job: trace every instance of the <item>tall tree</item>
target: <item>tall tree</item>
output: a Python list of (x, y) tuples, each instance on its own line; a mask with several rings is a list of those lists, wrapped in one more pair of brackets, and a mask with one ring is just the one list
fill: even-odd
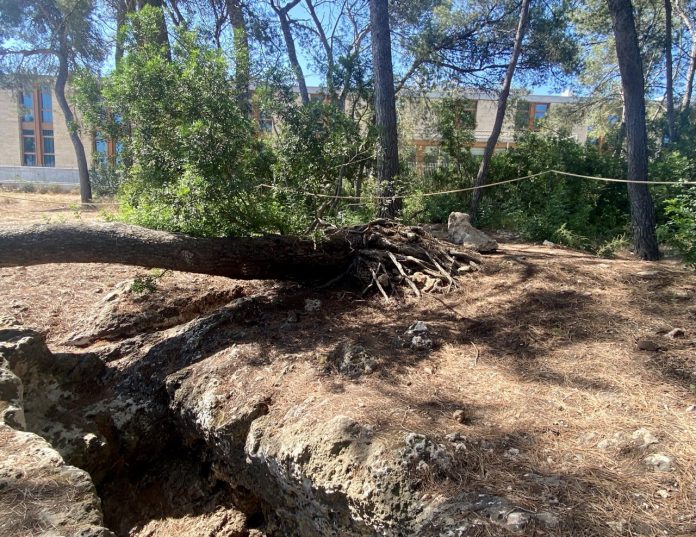
[(299, 4), (301, 0), (293, 0), (283, 7), (278, 0), (270, 0), (272, 9), (276, 14), (280, 23), (281, 29), (286, 47), (289, 61), (297, 82), (300, 96), (303, 104), (309, 104), (309, 94), (307, 88), (303, 70), (298, 58), (297, 54), (289, 16), (290, 10)]
[(93, 0), (25, 0), (21, 2), (14, 0), (0, 0), (0, 71), (21, 75), (51, 75), (55, 77), (54, 91), (65, 120), (75, 152), (79, 175), (81, 199), (84, 203), (92, 199), (89, 170), (84, 147), (79, 136), (77, 125), (66, 95), (66, 86), (71, 70), (79, 65), (96, 66), (103, 60), (105, 47), (102, 37), (95, 20), (95, 4)]
[(371, 41), (374, 77), (374, 97), (375, 119), (378, 137), (376, 161), (377, 173), (377, 179), (380, 186), (380, 195), (384, 198), (380, 206), (380, 215), (393, 218), (401, 211), (401, 198), (395, 198), (396, 192), (395, 182), (399, 173), (398, 141), (394, 82), (391, 49), (391, 35), (387, 0), (370, 0), (370, 17)]
[(496, 115), (492, 131), (485, 148), (483, 158), (474, 182), (476, 188), (473, 192), (470, 210), (473, 219), (476, 219), (482, 195), (482, 188), (485, 184), (490, 163), (501, 132), (505, 116), (512, 81), (521, 51), (522, 45), (529, 19), (529, 9), (531, 0), (522, 0), (516, 34), (511, 58), (507, 68), (498, 100)]
[(244, 115), (248, 117), (251, 112), (250, 75), (250, 62), (249, 39), (243, 8), (241, 0), (227, 0), (227, 7), (233, 34), (233, 43), (235, 66), (235, 88), (237, 95), (237, 101), (240, 109)]
[(627, 147), (628, 179), (636, 182), (627, 184), (631, 211), (634, 248), (636, 253), (640, 258), (648, 260), (658, 260), (659, 254), (655, 230), (656, 222), (654, 208), (648, 185), (644, 183), (648, 178), (648, 165), (645, 99), (645, 87), (641, 57), (631, 0), (607, 0), (611, 16), (622, 83), (624, 98)]
[(665, 84), (666, 90), (665, 94), (666, 106), (666, 115), (669, 139), (671, 144), (676, 138), (676, 131), (674, 109), (674, 84), (672, 60), (673, 33), (672, 26), (672, 7), (671, 0), (664, 0), (665, 14)]
[[(676, 10), (684, 25), (687, 29), (691, 38), (691, 44), (688, 57), (688, 66), (685, 78), (685, 87), (681, 102), (681, 112), (684, 118), (688, 118), (689, 110), (691, 102), (694, 84), (694, 80), (696, 77), (696, 18), (693, 18), (696, 7), (692, 4), (690, 13), (678, 2), (675, 3)], [(690, 6), (687, 2), (687, 8)]]

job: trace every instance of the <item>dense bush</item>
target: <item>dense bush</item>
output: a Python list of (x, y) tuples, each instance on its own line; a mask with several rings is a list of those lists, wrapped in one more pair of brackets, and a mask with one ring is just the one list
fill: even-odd
[(286, 220), (273, 192), (259, 189), (258, 184), (270, 178), (273, 158), (262, 142), (257, 139), (253, 125), (238, 109), (226, 63), (219, 51), (204, 46), (192, 32), (180, 31), (173, 42), (171, 62), (152, 36), (157, 32), (158, 16), (154, 10), (147, 8), (134, 15), (125, 38), (127, 53), (111, 74), (100, 81), (85, 75), (77, 82), (78, 98), (85, 115), (102, 136), (119, 139), (122, 145), (123, 180), (118, 196), (124, 220), (149, 227), (173, 230), (199, 235), (222, 235), (286, 230)]
[[(613, 238), (625, 232), (629, 223), (629, 207), (625, 185), (551, 174), (547, 174), (537, 178), (503, 185), (487, 190), (482, 206), (481, 222), (484, 226), (516, 230), (531, 240), (553, 240), (577, 247), (589, 247)], [(580, 145), (570, 138), (559, 136), (542, 136), (535, 133), (528, 133), (521, 137), (514, 149), (496, 154), (492, 162), (488, 183), (534, 174), (552, 169), (584, 175), (606, 177), (620, 177), (624, 175), (623, 165), (620, 160), (589, 145)]]

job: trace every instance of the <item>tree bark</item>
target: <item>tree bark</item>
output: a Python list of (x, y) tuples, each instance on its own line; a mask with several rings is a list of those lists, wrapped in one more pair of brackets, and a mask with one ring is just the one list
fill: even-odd
[(83, 144), (77, 131), (77, 127), (74, 116), (66, 97), (65, 90), (69, 72), (68, 58), (65, 52), (61, 51), (58, 57), (59, 63), (59, 68), (55, 83), (55, 93), (60, 107), (65, 119), (67, 129), (74, 148), (78, 169), (81, 201), (85, 203), (92, 200), (91, 184), (89, 174), (89, 169)]
[(684, 24), (688, 30), (691, 36), (691, 46), (689, 56), (689, 63), (685, 80), (685, 86), (682, 98), (680, 110), (684, 117), (688, 118), (694, 84), (694, 80), (696, 76), (696, 25), (689, 17), (678, 2), (676, 2), (677, 11)]
[(240, 0), (227, 0), (227, 5), (229, 17), (233, 33), (233, 43), (235, 62), (235, 86), (237, 102), (241, 112), (248, 118), (251, 114), (250, 75), (250, 58), (248, 34), (242, 8), (242, 4)]
[(520, 54), (524, 37), (528, 23), (530, 0), (523, 0), (520, 9), (520, 14), (511, 58), (507, 68), (498, 100), (497, 111), (492, 131), (485, 148), (483, 158), (473, 185), (478, 188), (473, 191), (470, 210), (472, 219), (476, 221), (482, 195), (482, 186), (485, 185), (490, 163), (501, 132), (504, 120), (512, 81)]
[(664, 0), (665, 12), (665, 54), (666, 70), (665, 74), (666, 90), (665, 96), (666, 104), (666, 113), (669, 141), (672, 144), (675, 140), (677, 135), (676, 132), (674, 110), (674, 101), (672, 55), (672, 7), (671, 0)]
[(309, 104), (309, 96), (303, 71), (298, 59), (295, 45), (288, 16), (289, 11), (298, 4), (301, 0), (294, 0), (282, 8), (274, 2), (276, 0), (271, 0), (271, 5), (278, 17), (287, 51), (290, 64), (296, 79), (301, 100), (304, 105)]
[[(451, 251), (453, 245), (439, 241), (420, 228), (399, 225), (390, 220), (379, 220), (365, 225), (327, 231), (326, 237), (320, 241), (289, 236), (271, 235), (257, 237), (199, 238), (116, 223), (15, 225), (0, 229), (0, 267), (23, 266), (51, 263), (111, 263), (176, 270), (241, 279), (280, 279), (310, 282), (333, 280), (349, 275), (372, 285), (381, 271), (388, 280), (393, 278), (392, 267), (412, 273), (422, 271), (441, 279), (449, 287), (454, 284), (451, 276), (461, 265), (459, 259), (481, 263), (483, 259), (480, 254), (459, 247)], [(403, 283), (403, 279), (397, 276), (395, 283)]]
[[(648, 178), (647, 135), (645, 113), (644, 78), (638, 39), (636, 31), (632, 4), (630, 0), (608, 0), (609, 9), (611, 14), (624, 97), (627, 146), (628, 179), (645, 182)], [(628, 190), (631, 210), (634, 248), (636, 253), (640, 258), (648, 260), (658, 260), (659, 254), (655, 230), (656, 222), (654, 208), (651, 195), (647, 184), (629, 183)]]
[(370, 25), (372, 37), (371, 42), (375, 91), (374, 89), (375, 119), (378, 136), (376, 161), (377, 173), (377, 179), (380, 186), (380, 195), (385, 198), (380, 202), (380, 216), (393, 218), (401, 211), (401, 199), (393, 197), (396, 193), (395, 181), (399, 174), (398, 140), (396, 110), (388, 8), (388, 0), (370, 0)]
[(344, 270), (351, 261), (359, 236), (339, 235), (321, 242), (289, 236), (269, 236), (246, 238), (200, 238), (115, 223), (98, 224), (26, 225), (0, 229), (0, 267), (33, 265), (49, 263), (114, 263), (146, 267), (152, 267), (245, 279), (276, 279), (309, 280), (335, 275)]

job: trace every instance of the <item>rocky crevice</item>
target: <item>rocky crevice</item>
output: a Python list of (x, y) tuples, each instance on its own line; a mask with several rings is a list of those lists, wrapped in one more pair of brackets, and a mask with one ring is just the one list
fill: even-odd
[(480, 531), (520, 531), (529, 526), (554, 528), (559, 522), (551, 515), (526, 512), (499, 496), (471, 491), (454, 496), (424, 495), (420, 475), (424, 471), (445, 476), (451, 471), (451, 448), (417, 434), (398, 439), (383, 435), (347, 416), (317, 412), (325, 402), (310, 396), (302, 400), (282, 398), (283, 386), (314, 379), (323, 369), (256, 344), (256, 331), (267, 331), (269, 326), (287, 326), (268, 316), (286, 315), (276, 299), (243, 297), (185, 324), (154, 332), (135, 346), (131, 340), (76, 354), (52, 354), (38, 334), (21, 328), (2, 331), (0, 390), (5, 427), (32, 430), (48, 440), (67, 463), (89, 471), (92, 505), (99, 505), (93, 486), (100, 494), (104, 515), (95, 509), (90, 524), (106, 524), (116, 535), (149, 536), (162, 535), (273, 536), (400, 536), (473, 535)]

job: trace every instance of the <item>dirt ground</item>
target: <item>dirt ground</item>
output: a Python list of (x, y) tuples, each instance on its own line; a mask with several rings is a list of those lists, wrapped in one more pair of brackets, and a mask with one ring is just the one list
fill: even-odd
[[(283, 293), (318, 298), (323, 302), (318, 316), (299, 319), (298, 330), (268, 334), (275, 348), (310, 361), (328, 352), (338, 337), (353, 335), (379, 359), (377, 372), (357, 380), (319, 377), (306, 389), (345, 394), (321, 412), (341, 413), (396, 435), (415, 431), (439, 438), (456, 431), (472, 441), (462, 460), (458, 480), (431, 483), (432, 495), (446, 488), (504, 491), (512, 501), (535, 510), (544, 505), (565, 514), (564, 535), (696, 535), (694, 480), (696, 463), (695, 401), (696, 369), (696, 273), (670, 261), (647, 263), (627, 258), (608, 260), (573, 250), (502, 241), (499, 253), (488, 257), (483, 271), (461, 276), (458, 289), (447, 295), (429, 295), (420, 300), (364, 298), (345, 290), (320, 293), (307, 289), (170, 272), (162, 278), (154, 295), (172, 292), (179, 287), (227, 289), (234, 285), (279, 287)], [(116, 265), (54, 265), (0, 269), (0, 313), (45, 333), (50, 347), (57, 350), (80, 325), (80, 320), (116, 283), (145, 274), (147, 270)], [(54, 219), (75, 217), (75, 196), (2, 193), (17, 199), (0, 198), (0, 222)], [(415, 320), (425, 321), (435, 335), (435, 351), (418, 355), (394, 350), (393, 341)], [(668, 469), (661, 472), (645, 464), (646, 456), (657, 453), (672, 458)], [(650, 445), (642, 447), (630, 436), (641, 428), (650, 432)], [(99, 210), (79, 211), (79, 219), (99, 219)], [(675, 327), (683, 330), (675, 338), (667, 336)], [(465, 417), (453, 419), (459, 409)]]

